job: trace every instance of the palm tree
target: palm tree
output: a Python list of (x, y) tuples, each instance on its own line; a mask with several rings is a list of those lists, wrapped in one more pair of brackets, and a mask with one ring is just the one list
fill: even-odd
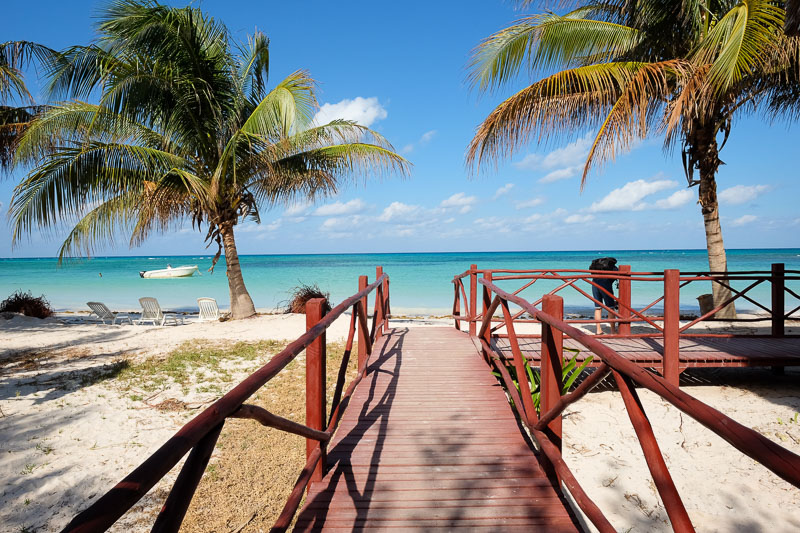
[[(715, 175), (721, 162), (719, 155), (736, 116), (765, 109), (770, 115), (797, 113), (800, 47), (798, 40), (783, 35), (784, 8), (773, 0), (605, 0), (582, 2), (574, 10), (562, 15), (551, 12), (525, 17), (481, 42), (474, 52), (470, 77), (480, 91), (492, 90), (513, 80), (525, 66), (535, 81), (500, 104), (479, 127), (467, 154), (468, 165), (480, 167), (508, 156), (534, 138), (545, 142), (561, 135), (587, 130), (597, 132), (584, 167), (581, 190), (592, 166), (606, 162), (637, 140), (652, 134), (664, 134), (667, 149), (680, 144), (689, 187), (698, 185), (699, 202), (705, 225), (710, 271), (728, 271), (720, 224)], [(713, 287), (715, 304), (728, 300), (731, 292), (716, 282)], [(718, 318), (736, 315), (732, 304), (717, 314)]]
[[(22, 133), (35, 115), (43, 110), (42, 106), (35, 105), (34, 101), (24, 81), (22, 70), (35, 59), (42, 61), (49, 61), (56, 52), (44, 46), (32, 42), (20, 41), (9, 41), (0, 44), (0, 169), (6, 170), (10, 168), (16, 144)], [(27, 105), (11, 105), (24, 103)]]
[[(218, 244), (212, 268), (224, 249), (233, 318), (252, 316), (256, 312), (242, 276), (234, 233), (235, 226), (244, 219), (259, 221), (260, 211), (297, 198), (312, 199), (335, 192), (341, 180), (360, 172), (407, 171), (407, 164), (379, 134), (352, 122), (338, 119), (322, 126), (312, 122), (317, 105), (314, 81), (303, 71), (295, 72), (268, 91), (266, 87), (269, 56), (267, 38), (258, 32), (242, 45), (232, 45), (226, 27), (196, 8), (171, 8), (152, 1), (120, 0), (110, 4), (99, 23), (100, 41), (90, 46), (71, 48), (51, 65), (50, 91), (75, 98), (53, 107), (33, 121), (17, 148), (17, 163), (33, 167), (15, 191), (10, 210), (15, 240), (39, 227), (52, 226), (64, 221), (76, 223), (61, 246), (59, 258), (84, 251), (88, 255), (99, 241), (112, 241), (121, 229), (131, 234), (131, 245), (138, 245), (154, 231), (167, 232), (185, 218), (206, 231), (206, 242)], [(100, 95), (98, 104), (85, 102), (93, 93)]]

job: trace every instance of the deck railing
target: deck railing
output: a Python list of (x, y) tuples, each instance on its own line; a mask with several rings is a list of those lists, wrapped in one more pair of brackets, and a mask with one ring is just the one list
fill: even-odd
[[(583, 512), (599, 531), (611, 533), (616, 530), (580, 485), (561, 455), (562, 430), (561, 415), (565, 408), (580, 399), (610, 374), (614, 378), (639, 441), (655, 485), (665, 507), (674, 531), (691, 533), (694, 529), (661, 453), (656, 439), (636, 390), (637, 386), (647, 388), (721, 437), (741, 452), (757, 461), (791, 484), (800, 487), (800, 457), (679, 389), (667, 380), (639, 367), (590, 335), (568, 324), (563, 318), (563, 298), (553, 294), (546, 294), (539, 300), (542, 310), (517, 295), (503, 291), (489, 279), (481, 279), (485, 308), (478, 335), (486, 362), (498, 371), (521, 421), (529, 431), (547, 459), (547, 464), (559, 485), (563, 484)], [(508, 305), (513, 303), (542, 325), (541, 340), (540, 415), (534, 407), (525, 369), (525, 362), (514, 327), (515, 317)], [(580, 343), (600, 359), (600, 366), (573, 390), (562, 396), (562, 370), (564, 334)], [(494, 347), (492, 331), (493, 317), (498, 308), (502, 311), (502, 324), (506, 328), (517, 376), (524, 377), (515, 384), (505, 364), (507, 358)]]
[[(189, 452), (188, 456), (152, 528), (152, 532), (174, 532), (178, 531), (227, 418), (249, 418), (269, 427), (306, 437), (306, 462), (272, 531), (286, 531), (310, 482), (321, 480), (325, 466), (326, 445), (330, 440), (356, 386), (365, 375), (373, 344), (386, 331), (390, 314), (389, 277), (378, 267), (375, 281), (369, 285), (367, 276), (359, 277), (358, 285), (359, 291), (325, 314), (325, 299), (310, 300), (306, 306), (307, 332), (291, 343), (265, 365), (247, 378), (189, 422), (138, 467), (93, 504), (74, 518), (62, 532), (98, 532), (106, 530), (134, 505)], [(244, 404), (247, 400), (299, 355), (306, 349), (306, 425), (300, 424), (273, 414), (259, 406)], [(325, 333), (328, 327), (348, 309), (352, 309), (348, 335), (329, 414), (326, 418), (326, 344)], [(347, 369), (356, 334), (358, 338), (358, 373), (345, 391)], [(375, 290), (375, 304), (371, 328), (368, 323), (368, 296)]]
[[(524, 291), (532, 289), (536, 283), (551, 282), (557, 286), (530, 302), (530, 306), (541, 309), (545, 295), (555, 295), (569, 290), (577, 292), (589, 305), (605, 310), (609, 318), (598, 319), (570, 318), (564, 321), (575, 326), (602, 323), (618, 324), (618, 333), (610, 336), (662, 338), (664, 345), (663, 361), (664, 374), (673, 384), (677, 384), (679, 373), (679, 340), (684, 337), (733, 337), (733, 333), (698, 332), (689, 330), (703, 321), (713, 320), (716, 313), (733, 302), (744, 301), (756, 307), (762, 316), (730, 319), (735, 322), (770, 321), (769, 337), (786, 337), (785, 322), (789, 319), (800, 319), (800, 296), (787, 282), (800, 282), (800, 271), (786, 271), (783, 264), (773, 264), (770, 271), (751, 271), (718, 273), (666, 270), (662, 273), (654, 272), (631, 272), (629, 265), (621, 265), (618, 272), (582, 270), (521, 270), (479, 269), (473, 264), (469, 270), (453, 278), (455, 292), (453, 307), (453, 316), (456, 328), (461, 328), (461, 321), (467, 321), (470, 335), (475, 335), (477, 326), (486, 318), (490, 302), (485, 294), (481, 298), (483, 307), (479, 310), (478, 283), (521, 283), (509, 294), (521, 297)], [(731, 298), (681, 324), (681, 290), (691, 285), (703, 282), (722, 285), (731, 291)], [(641, 282), (663, 286), (663, 294), (646, 304), (635, 307), (632, 303), (632, 284)], [(751, 294), (755, 287), (769, 283), (771, 300), (767, 303), (760, 302)], [(511, 317), (518, 323), (534, 323), (539, 322), (524, 308), (518, 308)], [(615, 310), (594, 298), (591, 291), (595, 287), (618, 303)], [(598, 284), (597, 279), (611, 279), (620, 283), (618, 295), (612, 294)], [(491, 324), (490, 332), (495, 333), (504, 327), (504, 320), (493, 316), (493, 311), (488, 314)], [(787, 312), (787, 294), (798, 305)], [(540, 334), (518, 334), (518, 338), (538, 338)], [(638, 331), (632, 333), (631, 324), (641, 325)], [(465, 287), (464, 278), (469, 278), (469, 296)], [(748, 285), (740, 289), (733, 287), (734, 283)], [(497, 333), (501, 338), (508, 335)]]

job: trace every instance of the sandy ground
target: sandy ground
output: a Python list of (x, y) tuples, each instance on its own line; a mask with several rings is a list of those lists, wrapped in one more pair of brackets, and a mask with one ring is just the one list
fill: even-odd
[[(198, 346), (229, 342), (295, 339), (306, 329), (304, 315), (268, 315), (242, 321), (199, 323), (189, 317), (186, 325), (161, 327), (97, 325), (71, 313), (42, 321), (21, 317), (0, 322), (0, 530), (16, 532), (58, 531), (74, 514), (129, 472), (202, 408), (270, 358), (278, 348), (266, 349), (251, 361), (231, 361), (225, 369), (226, 379), (209, 388), (196, 379), (190, 386), (167, 382), (154, 391), (116, 377), (125, 364), (168, 353), (188, 341), (196, 341)], [(657, 397), (645, 391), (640, 393), (676, 483), (698, 531), (800, 531), (800, 490), (789, 485)], [(664, 510), (654, 488), (619, 394), (609, 388), (592, 393), (570, 409), (564, 423), (565, 456), (582, 485), (620, 531), (669, 531)], [(781, 377), (767, 371), (705, 370), (684, 374), (684, 390), (800, 454), (800, 370), (789, 370)], [(350, 318), (344, 315), (328, 330), (329, 343), (345, 339)], [(451, 320), (393, 320), (395, 326), (453, 325)], [(115, 529), (132, 531), (144, 529), (132, 515)], [(170, 485), (174, 472), (155, 491)]]
[[(759, 532), (784, 533), (800, 531), (800, 490), (780, 478), (650, 391), (638, 389), (639, 394), (672, 477), (697, 531), (755, 533)], [(564, 458), (588, 494), (600, 507), (618, 531), (672, 531), (667, 522), (667, 515), (650, 476), (639, 444), (619, 393), (611, 390), (601, 390), (590, 394), (567, 410), (564, 419)], [(800, 453), (800, 368), (794, 368), (779, 376), (766, 369), (695, 369), (682, 374), (681, 389), (799, 455)]]

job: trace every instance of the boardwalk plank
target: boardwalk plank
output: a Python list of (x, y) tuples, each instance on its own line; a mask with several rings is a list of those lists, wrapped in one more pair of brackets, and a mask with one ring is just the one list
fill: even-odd
[(503, 391), (489, 371), (469, 337), (450, 328), (396, 329), (377, 343), (369, 364), (370, 372), (355, 391), (328, 451), (329, 471), (321, 482), (313, 484), (296, 524), (296, 531), (391, 529), (398, 531), (456, 530), (461, 531), (579, 531), (564, 501), (542, 471), (536, 456), (522, 434)]

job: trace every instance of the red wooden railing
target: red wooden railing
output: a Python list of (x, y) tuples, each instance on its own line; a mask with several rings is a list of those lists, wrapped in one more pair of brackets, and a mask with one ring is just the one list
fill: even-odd
[[(547, 459), (547, 465), (558, 482), (564, 485), (587, 518), (603, 533), (613, 533), (615, 529), (578, 483), (561, 454), (561, 413), (600, 383), (607, 375), (612, 374), (621, 394), (628, 414), (636, 433), (655, 484), (675, 531), (691, 533), (694, 529), (666, 465), (636, 389), (636, 385), (649, 389), (724, 439), (740, 451), (757, 461), (791, 484), (800, 487), (800, 457), (682, 391), (665, 379), (640, 368), (590, 335), (568, 324), (563, 318), (563, 299), (557, 295), (547, 294), (540, 299), (541, 310), (519, 296), (504, 291), (495, 285), (490, 271), (480, 282), (485, 306), (478, 336), (486, 362), (498, 371), (522, 423), (526, 426)], [(528, 379), (519, 379), (519, 391), (506, 367), (506, 357), (495, 348), (492, 331), (493, 316), (499, 307), (502, 311), (502, 325), (506, 328), (517, 376), (525, 376), (524, 360), (514, 328), (515, 316), (509, 309), (509, 303), (516, 305), (542, 325), (541, 342), (542, 349), (540, 405), (541, 416), (533, 407)], [(564, 334), (580, 343), (600, 359), (600, 366), (571, 392), (562, 396), (562, 356)]]
[[(600, 319), (566, 319), (569, 324), (595, 324), (599, 322), (611, 322), (619, 325), (619, 333), (603, 337), (658, 337), (663, 339), (663, 373), (673, 384), (677, 384), (679, 373), (679, 340), (683, 337), (734, 337), (736, 334), (688, 331), (701, 322), (713, 319), (716, 312), (738, 300), (749, 302), (764, 313), (761, 317), (731, 319), (736, 322), (770, 321), (771, 327), (770, 337), (786, 337), (785, 324), (786, 319), (800, 319), (800, 305), (786, 312), (786, 294), (800, 302), (800, 295), (787, 285), (787, 281), (800, 282), (800, 271), (786, 271), (783, 264), (773, 264), (770, 272), (756, 271), (720, 273), (682, 272), (676, 270), (666, 270), (662, 273), (646, 272), (631, 272), (629, 265), (622, 265), (619, 272), (580, 270), (480, 270), (473, 263), (471, 269), (453, 278), (455, 291), (453, 314), (456, 327), (460, 329), (462, 321), (467, 321), (470, 334), (475, 335), (477, 324), (486, 317), (489, 303), (484, 295), (481, 311), (478, 307), (477, 288), (480, 274), (481, 282), (498, 283), (513, 280), (523, 284), (509, 294), (518, 296), (542, 280), (556, 281), (558, 286), (544, 294), (550, 296), (566, 290), (575, 290), (594, 306), (598, 306), (605, 310), (610, 318)], [(710, 282), (730, 289), (732, 296), (712, 309), (681, 325), (680, 297), (681, 290), (693, 283)], [(663, 283), (663, 295), (645, 305), (636, 307), (631, 304), (631, 282)], [(754, 288), (765, 283), (771, 284), (771, 302), (767, 306), (748, 295)], [(609, 295), (618, 303), (618, 309), (612, 309), (592, 297), (592, 286)], [(616, 297), (594, 281), (603, 278), (619, 281), (619, 293)], [(518, 323), (536, 323), (535, 318), (522, 318), (528, 311), (520, 309), (511, 316)], [(504, 327), (504, 320), (490, 315), (491, 333), (496, 332)], [(631, 334), (632, 323), (639, 323), (650, 329)], [(531, 302), (532, 307), (541, 308), (543, 296)], [(731, 286), (733, 282), (749, 284), (740, 290)], [(653, 314), (658, 303), (663, 305), (663, 314)], [(469, 278), (470, 291), (468, 298), (463, 280)], [(539, 338), (539, 334), (516, 335), (521, 338)], [(463, 301), (465, 314), (460, 311)], [(503, 338), (508, 334), (498, 333)]]
[[(491, 282), (519, 281), (524, 283), (510, 294), (518, 296), (543, 280), (557, 281), (559, 285), (554, 289), (539, 294), (557, 294), (566, 290), (573, 290), (583, 296), (591, 306), (601, 306), (611, 317), (600, 321), (619, 323), (620, 335), (629, 336), (631, 323), (642, 323), (652, 327), (653, 332), (636, 334), (635, 336), (650, 337), (663, 335), (666, 329), (663, 324), (666, 319), (676, 326), (680, 313), (680, 291), (693, 283), (708, 282), (728, 288), (732, 293), (732, 297), (679, 328), (681, 335), (700, 322), (713, 319), (716, 313), (730, 304), (739, 301), (746, 301), (766, 316), (751, 318), (734, 318), (735, 322), (771, 321), (771, 336), (785, 336), (785, 320), (792, 318), (800, 319), (800, 295), (786, 283), (800, 281), (800, 271), (785, 270), (784, 264), (773, 264), (770, 271), (749, 271), (718, 273), (708, 272), (681, 272), (677, 270), (666, 270), (662, 272), (631, 272), (629, 265), (621, 265), (619, 272), (580, 270), (525, 270), (479, 269), (473, 264), (469, 269), (453, 279), (455, 291), (453, 313), (457, 326), (462, 321), (468, 321), (470, 334), (474, 335), (476, 326), (484, 316), (478, 309), (477, 289), (479, 276)], [(631, 304), (631, 282), (645, 282), (663, 284), (663, 295), (648, 303), (637, 308)], [(749, 295), (758, 285), (770, 284), (771, 303), (761, 303)], [(611, 297), (620, 305), (617, 311), (594, 299), (591, 293), (594, 286)], [(602, 278), (619, 281), (619, 296), (609, 293), (593, 281)], [(797, 306), (787, 312), (785, 307), (787, 294), (797, 300)], [(598, 321), (591, 319), (567, 319), (569, 324), (594, 324)], [(733, 287), (732, 282), (747, 282), (748, 286), (740, 290)], [(468, 297), (464, 285), (464, 278), (469, 278), (470, 291)], [(653, 315), (659, 303), (664, 307), (661, 315)], [(542, 297), (530, 302), (536, 307), (541, 307)], [(514, 315), (515, 320), (526, 312), (521, 310)], [(493, 331), (503, 327), (497, 324)], [(463, 304), (465, 313), (460, 312)], [(485, 301), (482, 311), (486, 310)]]
[[(310, 300), (306, 307), (307, 332), (291, 343), (265, 365), (247, 378), (184, 426), (144, 462), (93, 504), (74, 518), (62, 532), (104, 532), (135, 504), (189, 452), (188, 456), (152, 528), (153, 532), (173, 532), (178, 531), (225, 422), (226, 418), (249, 418), (269, 427), (303, 436), (307, 439), (307, 461), (272, 531), (286, 531), (310, 482), (322, 479), (325, 463), (325, 450), (354, 389), (367, 372), (366, 364), (374, 343), (386, 330), (390, 314), (389, 293), (389, 277), (378, 266), (375, 282), (368, 284), (367, 275), (359, 278), (359, 291), (324, 315), (325, 299)], [(306, 426), (273, 414), (260, 407), (243, 403), (306, 349)], [(328, 327), (348, 309), (352, 310), (348, 337), (329, 414), (326, 418), (326, 350), (325, 333)], [(358, 336), (358, 373), (345, 392), (346, 374), (356, 332)], [(372, 325), (368, 326), (367, 297), (376, 290)]]

